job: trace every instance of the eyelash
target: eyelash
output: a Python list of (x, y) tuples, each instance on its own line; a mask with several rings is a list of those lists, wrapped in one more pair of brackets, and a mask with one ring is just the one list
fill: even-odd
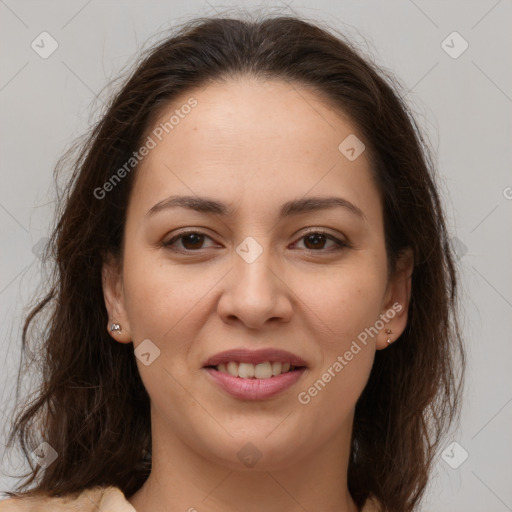
[[(331, 250), (319, 249), (304, 249), (311, 253), (334, 252), (349, 248), (352, 246), (348, 243), (339, 239), (324, 231), (318, 230), (311, 230), (298, 239), (303, 239), (314, 234), (324, 236), (335, 243), (337, 247)], [(176, 252), (185, 253), (200, 253), (203, 249), (192, 250), (188, 249), (178, 249), (172, 246), (173, 243), (191, 234), (201, 235), (211, 239), (208, 235), (199, 231), (190, 230), (188, 231), (183, 231), (176, 235), (168, 241), (162, 243), (162, 246)]]

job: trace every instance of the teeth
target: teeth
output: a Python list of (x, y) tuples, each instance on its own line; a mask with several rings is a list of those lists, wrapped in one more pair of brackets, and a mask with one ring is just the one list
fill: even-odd
[(227, 365), (227, 372), (231, 375), (235, 377), (238, 377), (238, 363), (230, 361)]
[(265, 363), (261, 363), (254, 366), (254, 377), (260, 379), (267, 379), (271, 377), (272, 377), (272, 367), (270, 362), (263, 362)]
[(238, 372), (238, 376), (241, 378), (253, 378), (255, 373), (255, 368), (253, 364), (247, 363), (240, 363), (239, 365)]
[(254, 365), (255, 364), (231, 361), (226, 364), (224, 363), (217, 365), (216, 369), (220, 372), (229, 374), (235, 377), (248, 378), (267, 379), (295, 369), (289, 362), (284, 363), (278, 362), (265, 362)]
[(281, 374), (282, 368), (282, 363), (280, 362), (272, 362), (272, 375), (275, 376)]

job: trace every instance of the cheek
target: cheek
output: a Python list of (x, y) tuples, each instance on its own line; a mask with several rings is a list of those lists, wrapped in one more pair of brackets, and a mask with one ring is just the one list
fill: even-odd
[[(299, 391), (297, 401), (304, 414), (315, 424), (315, 435), (328, 436), (346, 420), (361, 394), (369, 378), (375, 355), (375, 339), (370, 329), (379, 317), (383, 282), (381, 274), (368, 267), (365, 274), (355, 273), (343, 273), (328, 282), (318, 283), (323, 293), (306, 295), (303, 300), (314, 308), (315, 313), (312, 317), (315, 324), (309, 332), (315, 337), (311, 341), (318, 349), (319, 361)], [(312, 419), (321, 416), (325, 418), (320, 426)]]
[(305, 312), (316, 325), (315, 331), (318, 335), (318, 343), (325, 339), (325, 351), (330, 352), (329, 348), (335, 346), (339, 348), (349, 338), (355, 337), (364, 329), (374, 324), (379, 315), (382, 296), (385, 286), (385, 276), (378, 266), (369, 263), (361, 265), (349, 265), (330, 270), (323, 273), (317, 273), (306, 276), (296, 276), (293, 288), (297, 290), (296, 295), (305, 306)]
[(124, 262), (124, 284), (125, 302), (133, 338), (136, 342), (145, 338), (151, 338), (159, 346), (165, 335), (178, 321), (185, 313), (187, 306), (187, 297), (183, 295), (184, 286), (182, 275), (178, 272), (173, 272), (166, 268), (163, 262), (159, 261), (156, 250), (151, 251), (127, 246), (126, 254)]
[(318, 365), (313, 370), (301, 390), (303, 394), (297, 397), (300, 404), (311, 406), (308, 414), (324, 411), (333, 407), (331, 421), (326, 422), (331, 426), (342, 420), (355, 404), (365, 386), (371, 370), (375, 353), (375, 331), (371, 329), (379, 318), (382, 295), (386, 282), (385, 268), (373, 258), (360, 258), (356, 263), (337, 268), (336, 271), (316, 276), (310, 283), (308, 278), (303, 280), (300, 295), (302, 301), (313, 314), (309, 314), (311, 325), (308, 331), (313, 338), (310, 343), (318, 348)]
[(200, 323), (207, 313), (209, 292), (215, 289), (226, 270), (207, 266), (200, 268), (194, 265), (171, 263), (164, 250), (134, 248), (125, 256), (124, 267), (125, 302), (133, 338), (136, 342), (146, 338), (153, 340), (161, 348), (170, 346), (177, 352), (181, 346), (186, 346), (187, 335), (200, 328)]

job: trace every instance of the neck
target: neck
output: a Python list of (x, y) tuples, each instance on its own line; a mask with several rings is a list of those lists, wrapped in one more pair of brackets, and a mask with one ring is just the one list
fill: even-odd
[(347, 472), (353, 415), (330, 439), (308, 452), (306, 447), (291, 454), (285, 465), (273, 465), (267, 461), (263, 466), (264, 457), (251, 468), (245, 468), (218, 460), (207, 459), (175, 437), (169, 437), (168, 433), (158, 427), (158, 422), (152, 423), (153, 446), (152, 471), (144, 485), (128, 500), (138, 512), (172, 512), (176, 511), (201, 512), (235, 512), (242, 508), (247, 512), (303, 512), (307, 510), (321, 510), (325, 512), (359, 512), (348, 491), (347, 482)]

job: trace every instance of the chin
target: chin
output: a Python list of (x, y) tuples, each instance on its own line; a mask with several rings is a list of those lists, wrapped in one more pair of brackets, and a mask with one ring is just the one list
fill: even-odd
[(277, 471), (284, 470), (298, 463), (304, 456), (308, 446), (299, 449), (303, 444), (300, 439), (295, 439), (284, 430), (280, 436), (275, 432), (268, 436), (266, 428), (258, 434), (229, 437), (222, 445), (210, 446), (209, 454), (202, 454), (207, 458), (220, 465), (235, 471)]

